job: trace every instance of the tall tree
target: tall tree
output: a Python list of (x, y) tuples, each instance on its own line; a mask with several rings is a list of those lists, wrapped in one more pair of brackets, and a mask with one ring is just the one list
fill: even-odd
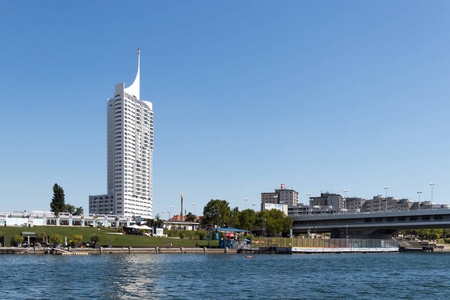
[(75, 216), (79, 216), (83, 215), (84, 211), (84, 210), (81, 206), (77, 208), (75, 206), (68, 203), (69, 204), (66, 204), (63, 210), (60, 210)]
[(197, 217), (196, 215), (191, 212), (189, 212), (186, 216), (186, 221), (191, 222), (195, 222), (195, 221)]
[(63, 210), (63, 211), (68, 213), (74, 215), (76, 208), (76, 207), (70, 204), (66, 204)]
[(281, 233), (287, 234), (292, 225), (293, 221), (290, 217), (284, 215), (282, 211), (274, 209), (270, 209), (272, 210), (267, 210), (256, 213), (256, 223), (263, 231), (263, 227), (265, 227), (265, 230), (268, 236), (276, 236)]
[(218, 199), (214, 200), (212, 198), (204, 208), (203, 213), (204, 217), (203, 220), (204, 224), (211, 225), (216, 225), (222, 227), (224, 227), (228, 225), (230, 221), (230, 216), (231, 214), (229, 204), (226, 200), (220, 200)]
[(233, 228), (240, 228), (240, 218), (239, 220), (240, 213), (238, 207), (237, 207), (233, 209), (230, 214), (230, 221), (229, 225)]
[(78, 216), (80, 216), (84, 214), (84, 210), (83, 207), (79, 206), (81, 207), (76, 208), (75, 213), (74, 211), (73, 215)]
[(239, 216), (239, 224), (241, 229), (248, 230), (250, 231), (255, 228), (256, 214), (256, 213), (254, 210), (250, 209), (246, 209), (241, 212)]
[(53, 197), (50, 206), (51, 211), (54, 212), (55, 216), (59, 216), (60, 212), (64, 211), (65, 207), (65, 198), (64, 191), (61, 186), (55, 183), (53, 187)]

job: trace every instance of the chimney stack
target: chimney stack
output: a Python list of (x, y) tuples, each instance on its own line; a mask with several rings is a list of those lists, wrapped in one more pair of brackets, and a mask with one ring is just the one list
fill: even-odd
[(181, 208), (180, 221), (184, 221), (183, 216), (183, 196), (181, 193)]

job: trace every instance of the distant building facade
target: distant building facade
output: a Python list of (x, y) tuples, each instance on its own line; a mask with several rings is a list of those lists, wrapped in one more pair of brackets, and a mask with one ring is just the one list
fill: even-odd
[(275, 192), (261, 193), (261, 211), (264, 210), (264, 205), (267, 204), (282, 204), (287, 205), (288, 209), (290, 207), (296, 207), (298, 204), (298, 192), (292, 189), (286, 189), (284, 184), (282, 184), (280, 189), (275, 189)]
[(364, 205), (365, 199), (356, 197), (351, 197), (349, 198), (345, 198), (345, 208), (347, 212), (360, 212), (363, 205)]
[(277, 204), (282, 204), (287, 206), (287, 211), (289, 216), (316, 214), (325, 214), (371, 212), (396, 211), (449, 208), (449, 205), (436, 204), (429, 201), (419, 202), (414, 202), (409, 199), (399, 199), (392, 197), (375, 196), (371, 199), (367, 200), (359, 197), (353, 197), (343, 198), (340, 194), (330, 193), (322, 193), (317, 197), (309, 197), (309, 205), (298, 202), (298, 192), (291, 189), (286, 189), (282, 184), (281, 189), (277, 189), (273, 192), (261, 193), (261, 210), (267, 209), (270, 205)]
[(337, 194), (325, 193), (321, 193), (321, 197), (311, 197), (310, 200), (310, 206), (315, 207), (327, 207), (327, 209), (334, 212), (338, 212), (344, 208), (344, 199), (341, 195)]

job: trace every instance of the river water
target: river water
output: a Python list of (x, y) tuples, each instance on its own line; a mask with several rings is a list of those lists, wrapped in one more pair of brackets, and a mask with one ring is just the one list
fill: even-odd
[(450, 253), (399, 253), (391, 254), (265, 255), (252, 255), (251, 259), (243, 255), (232, 254), (226, 255), (211, 254), (119, 255), (61, 256), (43, 255), (0, 255), (0, 298), (5, 299), (81, 299), (85, 298), (100, 299), (136, 299), (141, 298), (152, 299), (156, 298), (171, 299), (247, 299), (325, 299), (370, 299), (393, 298), (416, 299), (445, 299), (449, 297), (450, 287)]

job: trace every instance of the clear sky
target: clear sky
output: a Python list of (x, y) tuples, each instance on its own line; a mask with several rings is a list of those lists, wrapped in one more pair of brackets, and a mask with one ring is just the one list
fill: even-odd
[(137, 47), (141, 48), (141, 99), (153, 102), (155, 117), (154, 182), (154, 214), (171, 209), (172, 215), (180, 211), (180, 194), (184, 195), (186, 209), (199, 215), (209, 199), (225, 199), (242, 210), (260, 202), (260, 193), (272, 191), (282, 183), (300, 192), (300, 202), (306, 202), (306, 193), (336, 192), (349, 189), (348, 196), (370, 198), (380, 193), (385, 194), (384, 186), (389, 185), (388, 196), (417, 200), (417, 190), (423, 190), (421, 200), (431, 200), (430, 180), (435, 182), (434, 202), (450, 204), (449, 116), (450, 110), (450, 1), (60, 1), (0, 1), (0, 38), (0, 126), (1, 130), (0, 165), (0, 211), (27, 210), (48, 210), (54, 182), (64, 187), (67, 202), (88, 209), (88, 194), (106, 193), (106, 99), (113, 96), (115, 84), (123, 82), (128, 86), (134, 81), (137, 65)]

